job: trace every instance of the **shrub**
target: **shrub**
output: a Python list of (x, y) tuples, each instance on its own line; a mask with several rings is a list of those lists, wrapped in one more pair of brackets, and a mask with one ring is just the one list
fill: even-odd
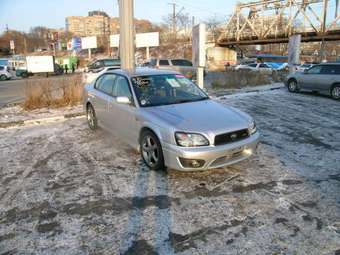
[(37, 79), (27, 80), (25, 86), (25, 99), (23, 103), (23, 108), (26, 110), (31, 110), (39, 108), (48, 107), (61, 107), (69, 105), (75, 105), (81, 102), (82, 99), (83, 85), (81, 81), (81, 77), (77, 76), (71, 76), (73, 77), (61, 78), (55, 78)]

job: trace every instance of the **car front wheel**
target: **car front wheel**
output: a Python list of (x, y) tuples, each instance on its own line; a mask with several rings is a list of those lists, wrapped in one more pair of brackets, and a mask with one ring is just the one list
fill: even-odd
[(87, 118), (88, 125), (91, 130), (93, 130), (97, 129), (98, 125), (97, 124), (97, 120), (95, 112), (92, 106), (93, 105), (88, 105), (86, 114)]
[(7, 80), (7, 77), (5, 75), (1, 75), (0, 78), (1, 81), (3, 81)]
[(288, 83), (288, 88), (289, 92), (298, 92), (299, 90), (297, 83), (297, 81), (293, 79), (291, 80), (289, 80)]
[(340, 85), (336, 85), (332, 88), (331, 93), (331, 95), (333, 99), (335, 99), (339, 100), (340, 98)]
[(140, 143), (140, 149), (142, 158), (144, 162), (150, 169), (155, 170), (163, 170), (165, 169), (162, 148), (158, 138), (157, 137), (153, 132), (149, 131), (144, 131), (141, 136)]

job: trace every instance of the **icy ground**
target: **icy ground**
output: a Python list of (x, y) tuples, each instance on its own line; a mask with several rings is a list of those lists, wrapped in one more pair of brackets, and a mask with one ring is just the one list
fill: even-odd
[(267, 92), (232, 95), (219, 101), (225, 104), (237, 107), (251, 114), (257, 122), (262, 138), (257, 154), (250, 159), (233, 166), (204, 172), (186, 173), (171, 170), (167, 173), (149, 171), (141, 162), (139, 155), (120, 142), (103, 131), (91, 132), (83, 119), (72, 119), (61, 123), (6, 129), (0, 129), (0, 254), (307, 254), (340, 254), (340, 102), (310, 94), (290, 94), (283, 89)]

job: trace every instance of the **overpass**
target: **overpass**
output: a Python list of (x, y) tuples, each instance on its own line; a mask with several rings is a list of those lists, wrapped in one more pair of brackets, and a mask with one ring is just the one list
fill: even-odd
[(338, 10), (339, 0), (263, 0), (237, 4), (234, 12), (223, 29), (223, 31), (218, 40), (218, 45), (224, 47), (229, 47), (239, 45), (257, 45), (281, 43), (288, 43), (290, 36), (294, 34), (301, 34), (302, 42), (333, 41), (340, 40), (340, 15)]

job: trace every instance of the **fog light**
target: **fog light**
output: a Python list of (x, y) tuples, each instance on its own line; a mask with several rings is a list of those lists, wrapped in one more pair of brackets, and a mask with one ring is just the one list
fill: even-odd
[(249, 156), (252, 155), (253, 152), (252, 149), (244, 149), (243, 153), (244, 151), (244, 155), (245, 154)]
[(198, 168), (202, 167), (205, 163), (205, 161), (204, 160), (194, 159), (189, 159), (179, 158), (180, 162), (184, 168)]

